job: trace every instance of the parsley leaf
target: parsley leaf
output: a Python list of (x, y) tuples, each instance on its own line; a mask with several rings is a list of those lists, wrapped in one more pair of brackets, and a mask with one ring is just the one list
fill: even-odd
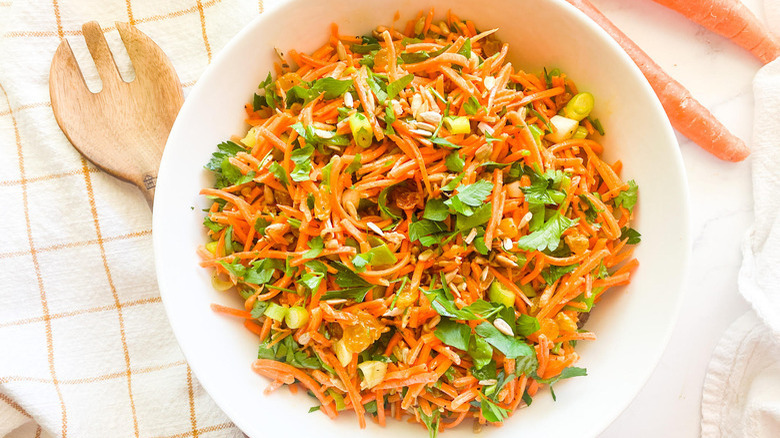
[(254, 227), (257, 232), (261, 235), (265, 235), (265, 230), (268, 225), (270, 225), (270, 222), (266, 219), (262, 217), (258, 217), (254, 224)]
[(230, 162), (228, 158), (224, 158), (220, 166), (222, 175), (230, 184), (235, 185), (245, 184), (246, 183), (252, 181), (255, 175), (255, 171), (251, 171), (245, 175), (244, 175), (239, 168), (232, 164)]
[(384, 81), (378, 78), (373, 74), (369, 70), (369, 74), (366, 79), (367, 83), (372, 91), (375, 95), (378, 101), (383, 102), (387, 100), (388, 94), (386, 90), (387, 86)]
[(471, 43), (471, 38), (467, 38), (460, 49), (459, 49), (457, 53), (462, 55), (469, 59), (471, 55), (472, 50), (470, 49), (472, 48)]
[(522, 356), (527, 356), (535, 353), (533, 348), (517, 338), (511, 337), (502, 333), (494, 326), (488, 322), (483, 322), (475, 328), (476, 333), (484, 338), (490, 344), (503, 353), (506, 357), (511, 359)]
[(449, 319), (442, 319), (436, 327), (434, 335), (445, 344), (459, 349), (465, 351), (469, 350), (469, 343), (471, 336), (471, 328), (467, 325), (457, 323)]
[(467, 115), (476, 115), (479, 110), (482, 106), (477, 99), (473, 96), (471, 96), (464, 105), (464, 109)]
[(295, 102), (301, 102), (304, 106), (324, 93), (323, 100), (331, 100), (343, 95), (352, 87), (352, 80), (339, 80), (331, 77), (327, 77), (310, 82), (303, 82), (290, 88), (287, 92), (287, 99), (288, 107)]
[(621, 231), (620, 241), (627, 238), (628, 240), (627, 244), (633, 245), (637, 244), (641, 242), (641, 234), (636, 230), (632, 228), (628, 227), (624, 227)]
[(418, 412), (421, 420), (428, 430), (429, 434), (429, 438), (436, 438), (438, 434), (440, 419), (441, 414), (439, 410), (433, 409), (430, 417), (423, 412), (422, 408), (418, 408)]
[(333, 266), (338, 270), (335, 280), (337, 285), (343, 289), (337, 290), (329, 291), (324, 295), (323, 299), (343, 298), (350, 299), (356, 302), (362, 302), (369, 290), (373, 289), (373, 285), (369, 283), (354, 272), (345, 265), (339, 262), (333, 262)]
[(217, 232), (223, 229), (224, 225), (211, 221), (208, 216), (204, 218), (203, 225), (205, 226), (212, 231)]
[(243, 278), (246, 272), (246, 267), (242, 264), (238, 258), (235, 258), (232, 262), (228, 264), (227, 262), (221, 260), (217, 262), (224, 267), (227, 271), (237, 278)]
[(465, 176), (465, 175), (466, 174), (462, 173), (459, 175), (454, 179), (445, 185), (440, 188), (442, 189), (440, 190), (449, 192), (455, 190), (455, 189)]
[(428, 139), (432, 142), (432, 143), (449, 148), (454, 149), (459, 149), (462, 147), (460, 146), (455, 144), (443, 138), (439, 137), (432, 137)]
[(357, 254), (352, 260), (352, 265), (356, 268), (357, 272), (364, 272), (365, 268), (371, 261), (373, 257), (373, 253), (369, 251), (369, 252), (361, 254)]
[(280, 260), (274, 259), (264, 259), (253, 262), (249, 268), (247, 268), (244, 277), (244, 282), (254, 284), (265, 284), (271, 281), (274, 271), (278, 269), (283, 271), (283, 266), (281, 266)]
[(316, 236), (308, 241), (307, 244), (310, 249), (303, 254), (302, 253), (302, 258), (309, 259), (315, 258), (322, 253), (324, 248), (324, 244), (323, 240), (321, 236)]
[(469, 343), (468, 353), (471, 357), (475, 368), (479, 370), (489, 364), (492, 360), (493, 349), (489, 343), (479, 336), (472, 336)]
[(564, 275), (573, 271), (578, 267), (578, 264), (572, 264), (574, 265), (562, 266), (556, 266), (552, 265), (547, 268), (543, 270), (541, 274), (545, 281), (548, 285), (552, 285), (554, 283)]
[(638, 186), (634, 180), (628, 181), (629, 188), (621, 192), (614, 198), (615, 206), (618, 207), (622, 206), (626, 208), (631, 213), (637, 201), (638, 193)]
[(516, 331), (519, 335), (527, 337), (541, 329), (540, 328), (540, 324), (537, 318), (528, 315), (522, 314), (517, 318), (515, 325)]
[(383, 189), (380, 193), (378, 197), (378, 206), (381, 212), (391, 218), (396, 219), (401, 219), (401, 211), (396, 207), (389, 207), (387, 204), (387, 199), (390, 192), (396, 185), (392, 185)]
[(548, 249), (553, 251), (557, 249), (560, 243), (561, 236), (564, 231), (576, 224), (578, 220), (573, 220), (556, 211), (554, 215), (539, 229), (530, 234), (521, 237), (517, 242), (519, 248), (527, 251), (534, 250), (542, 251)]
[(297, 182), (310, 180), (311, 164), (311, 158), (315, 148), (310, 144), (305, 147), (296, 149), (291, 152), (291, 159), (295, 164), (294, 168), (290, 175), (293, 181)]
[(400, 57), (404, 64), (409, 64), (418, 63), (430, 58), (430, 55), (426, 52), (421, 51), (419, 52), (414, 52), (410, 53), (406, 52), (401, 52)]
[(493, 183), (485, 180), (481, 180), (472, 184), (466, 185), (458, 188), (458, 193), (452, 198), (457, 198), (464, 204), (474, 207), (482, 205), (486, 197), (492, 193), (493, 187)]
[(473, 215), (467, 216), (460, 214), (456, 215), (456, 229), (460, 232), (470, 231), (471, 229), (484, 224), (488, 222), (492, 214), (492, 203), (489, 202), (474, 210)]
[(538, 376), (534, 372), (531, 376), (534, 380), (541, 384), (549, 384), (553, 400), (557, 400), (555, 394), (553, 390), (553, 385), (559, 381), (564, 379), (581, 376), (586, 376), (588, 371), (584, 368), (574, 367), (568, 367), (563, 369), (561, 373), (557, 376), (547, 379), (543, 379)]
[(461, 157), (457, 151), (456, 151), (449, 154), (446, 158), (445, 163), (448, 170), (452, 172), (462, 172), (464, 168), (465, 162)]
[[(265, 80), (259, 84), (258, 88), (263, 89), (265, 93), (264, 96), (257, 96), (260, 97), (264, 97), (265, 102), (265, 106), (274, 108), (281, 99), (276, 92), (275, 87), (275, 82), (274, 82), (270, 72), (269, 73)], [(263, 106), (259, 99), (255, 99), (255, 102), (253, 102), (253, 106), (255, 110), (259, 109)], [(260, 104), (259, 108), (257, 104)]]
[(309, 271), (302, 275), (299, 281), (312, 292), (315, 292), (319, 287), (323, 278), (324, 278), (327, 272), (327, 268), (325, 264), (319, 261), (314, 260), (305, 263), (304, 265)]
[(424, 219), (411, 223), (409, 226), (409, 239), (412, 241), (420, 240), (421, 237), (433, 235), (447, 230), (445, 225), (439, 222), (426, 219)]
[(423, 215), (423, 218), (435, 221), (442, 221), (446, 220), (449, 216), (449, 210), (445, 203), (442, 199), (436, 198), (435, 199), (431, 199), (426, 203), (425, 208)]
[(412, 82), (414, 78), (414, 74), (409, 74), (398, 79), (392, 82), (387, 85), (387, 98), (392, 99), (398, 95), (402, 90)]
[(355, 172), (361, 168), (361, 158), (362, 158), (360, 153), (357, 153), (354, 158), (347, 168), (345, 169), (345, 173), (350, 174)]
[(516, 358), (516, 367), (515, 374), (519, 376), (525, 374), (523, 375), (529, 376), (537, 370), (538, 366), (538, 360), (536, 355), (530, 355), (528, 356), (520, 357)]
[(269, 167), (269, 171), (286, 187), (289, 183), (286, 172), (279, 163), (274, 161)]
[(579, 199), (588, 206), (588, 210), (584, 210), (587, 222), (593, 224), (597, 219), (598, 213), (600, 212), (590, 200), (584, 195), (578, 195)]
[(527, 187), (520, 187), (529, 203), (546, 204), (557, 204), (565, 199), (565, 194), (553, 187), (559, 186), (564, 176), (563, 172), (548, 171), (543, 174), (539, 174), (531, 170), (526, 173), (531, 180), (531, 185)]
[(327, 77), (317, 80), (312, 83), (310, 90), (316, 93), (315, 97), (324, 92), (323, 98), (326, 100), (334, 99), (341, 96), (345, 93), (352, 87), (353, 83), (351, 79), (344, 80), (340, 80), (330, 77)]
[(482, 414), (485, 419), (490, 422), (496, 423), (497, 422), (501, 422), (508, 417), (508, 410), (500, 407), (492, 401), (487, 397), (480, 397), (481, 399), (480, 405)]
[(246, 151), (246, 149), (235, 142), (227, 141), (217, 145), (217, 152), (214, 152), (209, 162), (205, 166), (205, 168), (214, 172), (221, 172), (221, 165), (224, 159), (228, 157), (233, 156), (242, 151)]

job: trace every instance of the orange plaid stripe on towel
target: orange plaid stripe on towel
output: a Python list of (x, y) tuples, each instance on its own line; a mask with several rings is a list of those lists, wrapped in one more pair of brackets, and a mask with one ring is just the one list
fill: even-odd
[(187, 92), (222, 46), (264, 7), (260, 0), (0, 0), (0, 198), (3, 204), (0, 226), (0, 437), (222, 437), (243, 436), (198, 385), (177, 346), (164, 313), (156, 285), (151, 240), (151, 213), (138, 190), (101, 172), (77, 154), (57, 126), (49, 103), (48, 76), (52, 56), (62, 38), (68, 38), (89, 83), (97, 88), (98, 80), (81, 34), (81, 24), (95, 19), (101, 24), (124, 75), (129, 74), (129, 61), (122, 58), (121, 44), (113, 23), (118, 20), (133, 23), (158, 43), (172, 61)]

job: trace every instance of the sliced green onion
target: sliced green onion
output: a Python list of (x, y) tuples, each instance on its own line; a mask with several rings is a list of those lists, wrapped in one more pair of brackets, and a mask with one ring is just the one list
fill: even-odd
[(373, 267), (389, 265), (396, 263), (397, 259), (393, 252), (388, 248), (386, 244), (382, 243), (382, 244), (373, 248), (369, 252), (372, 254), (370, 264)]
[(370, 389), (380, 383), (385, 377), (387, 370), (387, 363), (379, 361), (365, 361), (357, 365), (363, 374), (365, 385)]
[(575, 132), (572, 137), (574, 139), (584, 139), (588, 136), (588, 132), (586, 128), (582, 126), (578, 126)]
[(488, 296), (491, 302), (504, 305), (509, 308), (513, 308), (515, 300), (515, 295), (508, 287), (504, 285), (498, 280), (494, 280), (491, 285), (488, 291)]
[(529, 284), (521, 284), (519, 287), (521, 290), (527, 297), (532, 298), (536, 296), (536, 292), (533, 287)]
[(218, 291), (225, 291), (231, 288), (233, 284), (230, 280), (226, 280), (222, 278), (220, 274), (215, 271), (212, 277), (211, 283), (213, 288)]
[(585, 118), (590, 114), (594, 107), (595, 100), (592, 94), (587, 92), (577, 93), (574, 97), (573, 96), (564, 108), (563, 111), (565, 117), (575, 120), (579, 122)]
[(343, 396), (334, 390), (332, 389), (328, 389), (327, 393), (333, 398), (337, 411), (345, 410), (346, 406)]
[(541, 145), (541, 137), (542, 137), (544, 133), (539, 127), (534, 124), (530, 124), (532, 125), (528, 125), (529, 130), (531, 131), (532, 135), (536, 141), (537, 145)]
[(558, 143), (571, 138), (579, 125), (578, 121), (570, 118), (557, 115), (555, 115), (550, 118), (550, 123), (555, 128), (554, 131), (546, 135), (545, 138), (555, 143)]
[(361, 113), (354, 113), (349, 118), (349, 123), (352, 134), (358, 146), (364, 148), (368, 147), (372, 144), (373, 136), (373, 131), (369, 122), (365, 115)]
[(288, 308), (284, 307), (272, 302), (265, 311), (264, 315), (278, 322), (282, 322), (284, 319), (288, 311)]
[(452, 134), (467, 134), (471, 132), (470, 122), (468, 118), (464, 116), (460, 116), (458, 117), (447, 117), (443, 119), (443, 122), (448, 131)]
[(309, 318), (309, 313), (306, 308), (299, 306), (294, 306), (289, 308), (286, 314), (285, 319), (286, 324), (289, 328), (293, 329), (297, 329), (302, 327), (308, 322)]

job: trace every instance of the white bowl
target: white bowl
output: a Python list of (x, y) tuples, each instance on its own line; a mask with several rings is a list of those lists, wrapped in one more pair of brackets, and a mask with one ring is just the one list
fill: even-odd
[[(243, 106), (273, 66), (273, 47), (310, 52), (327, 42), (330, 23), (338, 23), (341, 34), (366, 34), (379, 24), (390, 24), (395, 12), (401, 10), (401, 24), (418, 12), (434, 6), (440, 17), (449, 9), (462, 18), (471, 18), (480, 29), (500, 28), (496, 36), (510, 44), (510, 59), (515, 66), (532, 72), (556, 66), (573, 78), (579, 87), (596, 95), (596, 112), (607, 132), (603, 140), (607, 160), (622, 159), (624, 177), (636, 179), (640, 188), (640, 205), (636, 211), (636, 226), (644, 237), (635, 253), (641, 263), (629, 287), (611, 290), (595, 309), (587, 325), (600, 339), (577, 345), (589, 376), (563, 381), (556, 386), (557, 403), (543, 390), (530, 407), (513, 415), (502, 428), (485, 428), (483, 436), (593, 437), (602, 431), (632, 400), (651, 373), (666, 344), (677, 315), (690, 250), (686, 184), (678, 146), (666, 116), (646, 80), (620, 47), (592, 22), (562, 0), (495, 0), (488, 2), (441, 0), (302, 1), (290, 1), (263, 13), (225, 47), (189, 95), (170, 134), (161, 165), (154, 209), (153, 235), (159, 287), (175, 335), (198, 380), (234, 423), (250, 436), (342, 436), (346, 434), (389, 438), (412, 432), (423, 437), (424, 429), (404, 422), (389, 421), (386, 429), (369, 422), (367, 431), (360, 431), (353, 414), (342, 415), (335, 423), (320, 413), (306, 413), (317, 402), (304, 394), (293, 395), (282, 389), (264, 397), (263, 390), (269, 381), (254, 374), (249, 366), (256, 357), (258, 339), (243, 328), (239, 321), (211, 312), (210, 302), (240, 306), (238, 298), (211, 289), (209, 272), (199, 267), (195, 248), (205, 241), (202, 210), (208, 202), (197, 193), (213, 181), (203, 167), (218, 143), (245, 131)], [(472, 436), (470, 425), (443, 433), (445, 437)]]

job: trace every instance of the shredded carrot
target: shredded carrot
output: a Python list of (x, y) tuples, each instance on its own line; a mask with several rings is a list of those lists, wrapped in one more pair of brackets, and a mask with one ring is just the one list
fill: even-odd
[[(269, 380), (266, 394), (286, 384), (294, 392), (303, 387), (317, 398), (330, 418), (351, 410), (365, 428), (367, 415), (382, 426), (388, 418), (417, 422), (436, 417), (440, 430), (455, 427), (467, 419), (490, 425), (478, 405), (487, 401), (511, 413), (544, 385), (533, 379), (556, 377), (579, 360), (574, 341), (595, 340), (595, 335), (578, 327), (584, 313), (608, 290), (627, 284), (640, 263), (633, 258), (635, 185), (620, 178), (622, 163), (602, 160), (603, 147), (591, 138), (570, 138), (554, 143), (547, 136), (549, 119), (563, 110), (578, 88), (564, 73), (523, 72), (507, 62), (509, 47), (496, 39), (493, 29), (483, 31), (447, 11), (445, 21), (437, 21), (431, 9), (403, 27), (378, 28), (371, 40), (341, 35), (333, 24), (327, 44), (310, 54), (288, 51), (291, 62), (280, 62), (274, 82), (261, 88), (268, 98), (244, 107), (251, 130), (221, 148), (208, 167), (220, 174), (216, 186), (201, 191), (211, 202), (206, 214), (209, 243), (197, 249), (203, 267), (215, 269), (214, 286), (234, 288), (243, 299), (243, 309), (212, 304), (213, 311), (237, 318), (259, 338), (261, 355), (251, 368)], [(484, 338), (484, 324), (492, 325), (536, 357), (538, 368), (517, 373), (519, 347), (509, 353), (489, 342), (480, 343), (502, 377), (475, 372), (480, 356), (446, 332), (454, 327), (471, 342)], [(522, 337), (499, 322), (507, 309), (539, 323), (540, 330)], [(580, 123), (591, 133), (596, 129), (587, 118)], [(485, 391), (501, 379), (498, 391)]]

